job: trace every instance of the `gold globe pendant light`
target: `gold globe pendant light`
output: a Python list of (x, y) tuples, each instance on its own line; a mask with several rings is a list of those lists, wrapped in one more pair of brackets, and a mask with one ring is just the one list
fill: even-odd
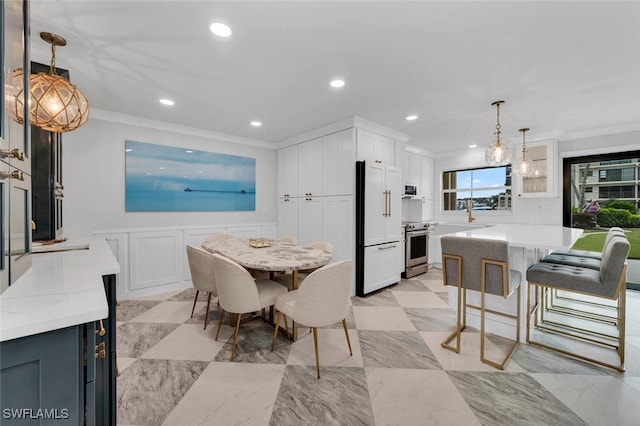
[(525, 133), (531, 129), (527, 128), (522, 128), (518, 131), (522, 132), (523, 138), (521, 156), (517, 162), (512, 166), (512, 174), (519, 176), (525, 177), (529, 177), (533, 175), (533, 165), (530, 159), (526, 158), (527, 151), (525, 139)]
[(496, 139), (494, 143), (488, 147), (485, 153), (485, 161), (491, 166), (503, 166), (511, 163), (511, 148), (505, 141), (501, 140), (500, 110), (500, 105), (506, 101), (500, 100), (492, 103), (491, 105), (497, 107), (497, 118), (496, 131), (494, 134), (496, 135)]
[[(74, 130), (87, 122), (89, 115), (89, 108), (87, 100), (77, 87), (64, 78), (55, 74), (55, 46), (66, 46), (66, 40), (59, 36), (43, 31), (40, 36), (43, 40), (51, 44), (52, 57), (51, 55), (50, 73), (39, 73), (30, 75), (29, 112), (29, 119), (31, 124), (52, 132), (66, 132)], [(18, 122), (24, 122), (20, 113), (23, 109), (21, 92), (16, 97), (16, 118)]]

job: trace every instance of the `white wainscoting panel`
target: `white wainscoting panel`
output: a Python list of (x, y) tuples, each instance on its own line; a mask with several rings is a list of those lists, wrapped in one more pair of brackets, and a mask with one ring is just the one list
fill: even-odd
[(128, 234), (124, 233), (119, 233), (115, 234), (97, 234), (95, 235), (104, 237), (110, 247), (120, 266), (120, 272), (116, 277), (116, 292), (120, 293), (125, 291), (125, 286), (128, 282), (129, 270), (129, 253)]
[(183, 240), (183, 231), (155, 231), (153, 232), (138, 232), (130, 234), (130, 252), (133, 260), (131, 264), (129, 289), (133, 290), (140, 289), (182, 281), (185, 250)]

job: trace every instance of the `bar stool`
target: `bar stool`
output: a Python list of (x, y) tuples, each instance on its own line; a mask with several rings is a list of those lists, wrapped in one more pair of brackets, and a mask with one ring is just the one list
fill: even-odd
[[(451, 236), (442, 236), (441, 240), (443, 276), (444, 284), (457, 287), (457, 310), (456, 329), (440, 345), (459, 354), (460, 350), (460, 336), (466, 325), (466, 307), (479, 309), (481, 313), (481, 333), (480, 356), (481, 361), (499, 369), (503, 369), (518, 346), (520, 339), (520, 286), (522, 278), (520, 272), (509, 268), (509, 247), (507, 242), (495, 240), (470, 238)], [(485, 312), (487, 312), (516, 320), (516, 337), (515, 341), (501, 361), (493, 361), (486, 358), (484, 353), (485, 333)], [(485, 303), (486, 294), (502, 296), (506, 299), (510, 297), (517, 289), (517, 315), (486, 308)], [(467, 290), (479, 291), (481, 295), (481, 306), (475, 306), (467, 303)], [(455, 337), (457, 346), (449, 345)]]

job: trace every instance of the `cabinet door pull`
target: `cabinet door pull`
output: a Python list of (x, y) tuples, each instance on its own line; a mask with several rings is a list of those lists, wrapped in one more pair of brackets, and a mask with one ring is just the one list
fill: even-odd
[(384, 250), (394, 248), (397, 246), (395, 245), (389, 245), (391, 246), (379, 247), (378, 246), (378, 250)]
[(2, 150), (0, 150), (0, 157), (5, 158), (14, 158), (20, 161), (24, 161), (25, 157), (24, 152), (17, 148), (16, 149)]
[(19, 171), (13, 171), (11, 172), (0, 172), (0, 179), (15, 179), (20, 181), (24, 181), (24, 176), (23, 172)]
[(103, 321), (102, 318), (99, 322), (100, 327), (97, 331), (96, 329), (96, 334), (100, 336), (104, 336), (106, 334), (106, 330), (104, 327)]

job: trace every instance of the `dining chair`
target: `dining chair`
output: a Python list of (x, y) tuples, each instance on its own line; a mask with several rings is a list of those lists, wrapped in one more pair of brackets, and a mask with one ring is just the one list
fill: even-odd
[[(443, 278), (444, 284), (457, 287), (456, 329), (440, 344), (444, 348), (459, 353), (461, 332), (466, 328), (466, 308), (479, 309), (481, 313), (480, 324), (481, 331), (480, 350), (480, 357), (481, 361), (499, 369), (503, 369), (518, 346), (520, 339), (520, 286), (522, 277), (520, 272), (509, 268), (509, 246), (507, 241), (449, 236), (441, 236)], [(516, 336), (515, 340), (502, 360), (496, 362), (485, 357), (485, 317), (487, 312), (515, 320)], [(506, 299), (510, 297), (517, 288), (516, 309), (518, 313), (514, 315), (494, 309), (487, 309), (485, 302), (486, 294), (501, 296)], [(467, 303), (467, 290), (474, 290), (480, 292), (481, 303), (479, 307)], [(449, 345), (455, 337), (457, 346)]]
[(216, 333), (215, 340), (217, 341), (225, 312), (237, 314), (237, 317), (230, 360), (234, 358), (240, 323), (242, 314), (259, 311), (274, 305), (278, 296), (287, 293), (287, 289), (278, 283), (268, 279), (254, 279), (247, 270), (237, 263), (218, 254), (213, 254), (214, 264), (214, 271), (216, 279), (219, 303), (221, 308), (221, 314)]
[(218, 240), (234, 238), (235, 237), (231, 234), (225, 233), (216, 233), (206, 237), (203, 242), (204, 243)]
[[(333, 254), (333, 246), (330, 242), (324, 241), (315, 241), (305, 245), (305, 247), (309, 247), (324, 251)], [(302, 282), (309, 274), (316, 269), (309, 269), (305, 270), (298, 270), (298, 283)]]
[(343, 260), (325, 266), (312, 272), (303, 282), (298, 289), (289, 292), (278, 297), (275, 304), (276, 314), (276, 321), (271, 350), (274, 350), (281, 315), (284, 315), (285, 325), (287, 316), (298, 323), (311, 327), (313, 332), (317, 377), (320, 378), (320, 369), (317, 334), (317, 328), (327, 326), (342, 321), (350, 355), (352, 355), (346, 320), (351, 302), (351, 292), (353, 285), (353, 260)]
[(217, 296), (216, 283), (214, 273), (213, 255), (210, 253), (198, 247), (191, 245), (187, 245), (186, 248), (188, 262), (192, 280), (192, 284), (196, 291), (191, 314), (192, 318), (194, 313), (200, 290), (208, 294), (207, 300), (207, 304), (204, 322), (204, 328), (206, 330), (212, 296)]

